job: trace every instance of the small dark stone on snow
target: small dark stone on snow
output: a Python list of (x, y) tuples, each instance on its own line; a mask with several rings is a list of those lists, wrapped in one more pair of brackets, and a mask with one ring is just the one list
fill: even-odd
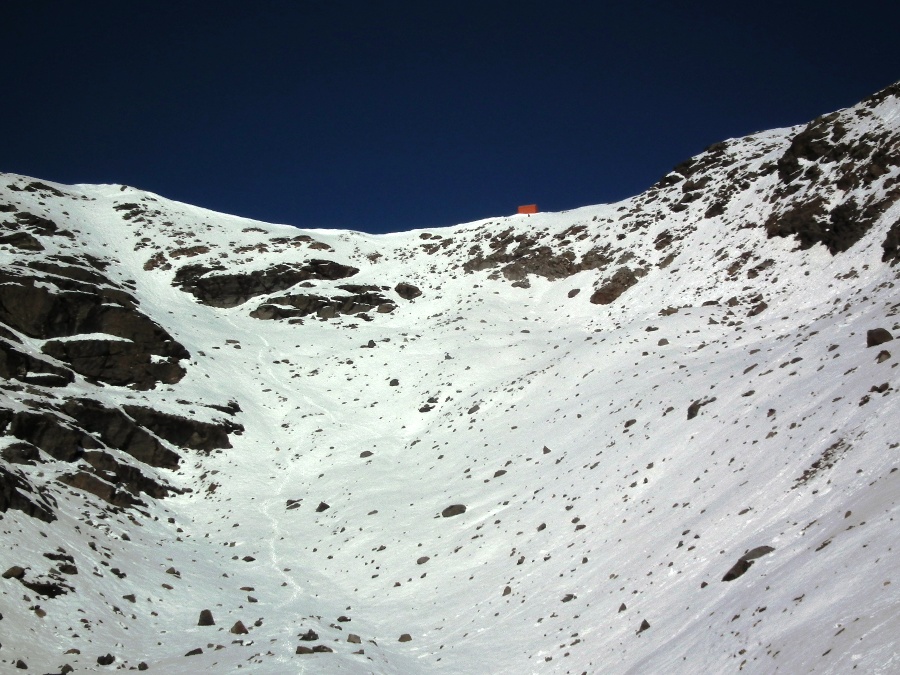
[(370, 451), (367, 450), (360, 453), (360, 457), (362, 458), (366, 458), (371, 456), (374, 454)]
[(195, 648), (186, 653), (185, 656), (190, 656), (203, 654), (203, 650), (200, 648)]
[(200, 612), (198, 623), (197, 626), (211, 626), (215, 625), (215, 624), (211, 610), (205, 609)]
[(657, 342), (658, 346), (665, 346), (669, 344), (669, 342), (666, 338), (662, 338)]
[(330, 508), (330, 505), (324, 502), (320, 502), (320, 503), (316, 509), (316, 512), (319, 513), (324, 511)]
[(408, 642), (412, 640), (412, 638), (409, 633), (405, 633), (400, 636), (398, 641), (401, 642)]
[(299, 636), (300, 640), (305, 641), (314, 641), (320, 638), (314, 630), (310, 629), (305, 633)]
[(334, 650), (325, 645), (317, 645), (313, 647), (312, 651), (316, 653), (330, 653)]
[(301, 655), (314, 653), (312, 648), (301, 645), (296, 648), (295, 654)]
[(20, 659), (16, 661), (16, 668), (19, 669), (27, 669), (28, 667), (26, 663), (22, 660)]
[(248, 630), (242, 622), (242, 621), (238, 620), (232, 627), (229, 632), (237, 635), (244, 634), (248, 634)]
[(3, 573), (2, 578), (7, 579), (13, 578), (14, 579), (20, 579), (24, 577), (25, 573), (25, 569), (20, 566), (12, 566)]
[(876, 363), (882, 363), (890, 359), (892, 355), (887, 350), (883, 350), (876, 356)]
[(726, 582), (734, 580), (746, 573), (753, 563), (741, 557), (726, 573), (721, 580)]
[(420, 565), (427, 563), (430, 559), (430, 557), (428, 556), (422, 556), (417, 559), (417, 564)]
[(399, 380), (395, 378), (393, 379), (391, 379), (389, 383), (389, 386), (398, 386), (399, 384)]
[(570, 593), (571, 594), (566, 594), (562, 599), (561, 601), (565, 603), (570, 601), (576, 598), (576, 596), (575, 595)]
[(510, 586), (506, 586), (503, 591), (502, 596), (506, 596), (511, 594), (511, 588)]
[(459, 504), (455, 504), (445, 508), (442, 512), (443, 517), (447, 518), (462, 514), (466, 512), (466, 506)]
[(360, 644), (361, 642), (361, 638), (357, 635), (352, 633), (348, 635), (347, 642), (355, 644)]
[(876, 328), (867, 331), (867, 348), (879, 345), (893, 340), (892, 334), (887, 330), (883, 328)]
[(543, 454), (549, 454), (551, 451), (548, 447), (544, 446), (543, 449)]
[(625, 611), (627, 608), (628, 607), (624, 604), (626, 603), (622, 603), (619, 608), (618, 611), (619, 612)]
[(144, 662), (140, 662), (138, 665), (137, 669), (140, 671), (144, 671), (148, 670), (148, 665)]
[(114, 656), (108, 653), (105, 655), (97, 658), (97, 664), (104, 666), (112, 664), (115, 660)]
[(251, 562), (255, 561), (255, 558), (253, 556), (247, 555), (242, 558), (242, 560), (245, 562)]
[(642, 622), (638, 631), (637, 630), (638, 634), (650, 628), (650, 624), (649, 623), (645, 618)]

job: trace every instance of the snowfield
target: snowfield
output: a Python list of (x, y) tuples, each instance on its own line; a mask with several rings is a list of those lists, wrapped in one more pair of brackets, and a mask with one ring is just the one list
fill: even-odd
[[(629, 201), (556, 213), (496, 217), (448, 228), (378, 235), (275, 225), (219, 214), (124, 186), (61, 185), (0, 173), (0, 332), (7, 360), (0, 363), (3, 570), (22, 568), (0, 581), (0, 671), (46, 672), (138, 669), (158, 673), (500, 673), (897, 672), (900, 668), (899, 516), (898, 348), (884, 338), (898, 338), (897, 248), (900, 237), (900, 86), (810, 124), (719, 143)], [(74, 315), (73, 267), (89, 286), (107, 293), (90, 312), (140, 312), (169, 336), (125, 338), (123, 317), (60, 336), (54, 314), (38, 314), (33, 287), (67, 298), (52, 311)], [(156, 458), (176, 451), (177, 468), (142, 460), (85, 412), (86, 398), (137, 427)], [(70, 382), (42, 380), (35, 364), (14, 367), (14, 351), (63, 370)], [(36, 503), (44, 494), (53, 521), (27, 514), (13, 493)], [(169, 492), (164, 497), (128, 487), (135, 471)], [(148, 386), (124, 385), (113, 363), (139, 369)], [(95, 439), (95, 450), (59, 431), (61, 425)], [(28, 426), (36, 414), (53, 416), (53, 432)], [(211, 610), (215, 625), (197, 625), (203, 609)]]

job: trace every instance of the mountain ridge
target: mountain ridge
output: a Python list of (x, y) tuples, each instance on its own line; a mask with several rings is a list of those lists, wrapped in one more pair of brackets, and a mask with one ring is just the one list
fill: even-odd
[[(124, 186), (69, 186), (0, 174), (0, 350), (4, 564), (0, 662), (50, 670), (113, 668), (271, 672), (565, 672), (846, 670), (890, 671), (894, 660), (896, 458), (893, 338), (899, 329), (893, 297), (900, 234), (900, 82), (849, 108), (802, 125), (716, 143), (631, 200), (555, 213), (495, 217), (453, 227), (379, 235), (272, 225), (193, 207)], [(197, 626), (200, 610), (211, 610), (215, 626)]]

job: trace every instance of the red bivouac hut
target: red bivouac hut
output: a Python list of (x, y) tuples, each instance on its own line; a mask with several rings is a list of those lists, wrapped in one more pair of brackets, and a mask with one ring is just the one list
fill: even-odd
[(518, 207), (518, 214), (533, 214), (538, 212), (538, 208), (536, 204), (531, 204), (527, 205), (522, 205)]

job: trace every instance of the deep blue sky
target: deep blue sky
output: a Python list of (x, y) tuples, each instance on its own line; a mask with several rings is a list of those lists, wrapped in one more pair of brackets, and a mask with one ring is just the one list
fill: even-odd
[(3, 6), (0, 45), (0, 169), (60, 182), (124, 183), (220, 211), (307, 227), (339, 227), (376, 232), (445, 225), (513, 212), (518, 204), (537, 202), (542, 210), (558, 210), (617, 200), (642, 191), (679, 162), (716, 141), (772, 127), (796, 124), (854, 102), (900, 79), (900, 4), (886, 1), (674, 2), (392, 0), (196, 1), (133, 0), (68, 2), (23, 0)]

